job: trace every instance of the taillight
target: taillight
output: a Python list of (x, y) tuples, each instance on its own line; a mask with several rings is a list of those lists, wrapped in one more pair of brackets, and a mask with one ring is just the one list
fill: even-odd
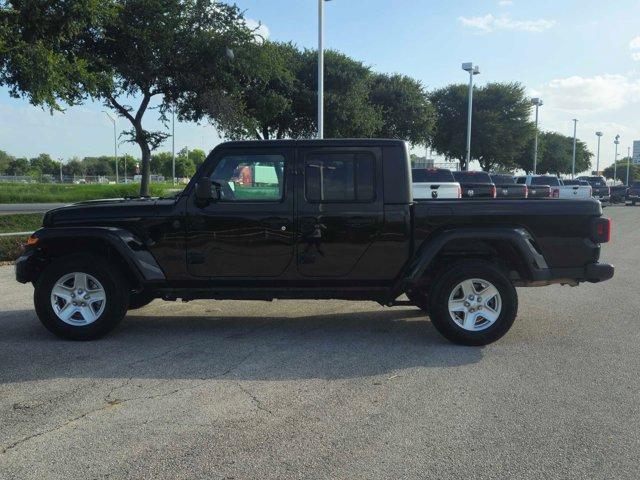
[(524, 189), (524, 197), (525, 199), (528, 198), (528, 188), (525, 184)]
[(591, 239), (596, 243), (606, 243), (610, 241), (611, 235), (611, 220), (607, 218), (598, 218), (593, 221), (592, 226)]
[(459, 185), (457, 188), (458, 190), (458, 194), (457, 198), (462, 198), (462, 189)]
[(491, 196), (492, 198), (496, 198), (497, 194), (497, 190), (495, 186), (496, 185), (491, 185), (490, 188)]

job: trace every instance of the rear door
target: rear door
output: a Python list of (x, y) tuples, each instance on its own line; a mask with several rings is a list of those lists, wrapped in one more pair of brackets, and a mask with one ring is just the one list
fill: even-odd
[(382, 153), (380, 147), (318, 148), (300, 148), (297, 157), (298, 184), (297, 193), (298, 228), (300, 234), (296, 253), (299, 274), (304, 277), (346, 277), (354, 268), (360, 259), (381, 231), (383, 224)]

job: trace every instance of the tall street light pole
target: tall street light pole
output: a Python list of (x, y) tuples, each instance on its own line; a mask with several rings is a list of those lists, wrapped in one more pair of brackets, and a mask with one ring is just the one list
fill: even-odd
[(539, 107), (543, 105), (542, 99), (538, 98), (532, 98), (532, 103), (535, 107), (535, 125), (534, 148), (533, 175), (535, 175), (537, 171), (538, 142), (538, 133)]
[(577, 124), (578, 120), (577, 119), (573, 119), (574, 125), (573, 145), (572, 160), (572, 179), (575, 178), (575, 174), (576, 154), (577, 128)]
[(481, 73), (478, 65), (474, 66), (472, 62), (467, 62), (462, 64), (462, 69), (469, 73), (469, 82), (468, 105), (467, 128), (466, 160), (465, 170), (469, 171), (469, 167), (471, 152), (471, 138), (472, 116), (473, 94), (473, 76)]
[(318, 82), (318, 92), (317, 96), (318, 106), (318, 113), (317, 126), (318, 130), (317, 134), (319, 139), (324, 139), (324, 30), (324, 2), (330, 0), (318, 0)]
[(614, 163), (614, 184), (617, 180), (617, 168), (618, 148), (620, 135), (616, 135), (614, 141), (615, 146)]
[(599, 165), (600, 155), (600, 151), (601, 137), (603, 136), (603, 132), (599, 131), (595, 132), (595, 133), (598, 138), (597, 143), (597, 152), (596, 171), (596, 175), (599, 175), (599, 170), (600, 172)]
[(629, 184), (629, 171), (630, 167), (631, 151), (631, 147), (628, 147), (627, 163), (626, 168), (626, 185), (628, 188)]
[(172, 180), (174, 187), (176, 183), (175, 166), (175, 104), (172, 109)]
[(109, 112), (103, 111), (112, 123), (113, 124), (114, 142), (114, 152), (115, 168), (116, 180), (116, 184), (119, 183), (118, 168), (118, 164), (117, 141), (116, 123), (115, 119), (108, 113)]

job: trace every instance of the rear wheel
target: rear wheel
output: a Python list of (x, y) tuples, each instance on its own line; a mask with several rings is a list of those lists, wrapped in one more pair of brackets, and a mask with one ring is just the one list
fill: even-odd
[(465, 345), (486, 345), (499, 339), (510, 329), (517, 315), (517, 293), (512, 283), (504, 272), (490, 262), (471, 260), (455, 264), (448, 268), (433, 285), (430, 297), (430, 317), (435, 328), (444, 336), (453, 342)]
[(126, 313), (128, 304), (128, 284), (117, 268), (107, 264), (103, 258), (91, 255), (70, 255), (56, 260), (46, 268), (36, 283), (34, 293), (34, 301), (36, 312), (40, 320), (49, 331), (62, 338), (74, 340), (88, 340), (100, 337), (113, 329), (122, 319)]

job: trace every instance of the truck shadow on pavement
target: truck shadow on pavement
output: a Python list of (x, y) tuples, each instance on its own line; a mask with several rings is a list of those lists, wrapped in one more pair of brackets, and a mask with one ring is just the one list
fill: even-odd
[(0, 383), (7, 383), (56, 378), (92, 378), (219, 379), (276, 381), (302, 379), (338, 379), (384, 375), (417, 367), (454, 367), (478, 362), (483, 357), (483, 349), (453, 345), (440, 336), (422, 312), (414, 308), (305, 315), (297, 317), (216, 315), (212, 316), (153, 316), (145, 314), (129, 315), (115, 332), (100, 340), (88, 342), (70, 342), (55, 338), (41, 326), (32, 310), (6, 312), (0, 320), (0, 326), (6, 333), (0, 343)]

